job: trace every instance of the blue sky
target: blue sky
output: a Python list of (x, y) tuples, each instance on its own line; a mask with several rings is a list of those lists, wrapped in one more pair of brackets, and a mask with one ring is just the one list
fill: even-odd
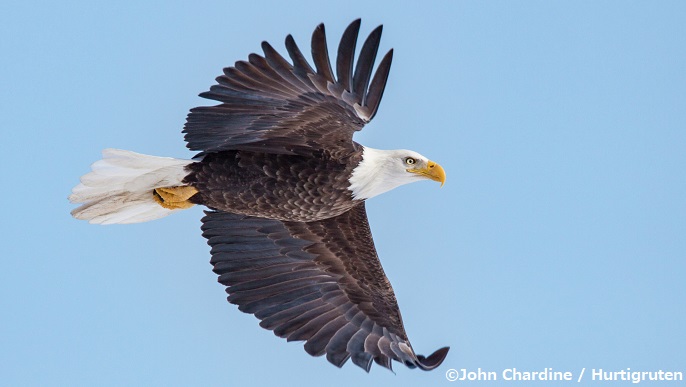
[[(575, 373), (585, 368), (686, 371), (686, 171), (686, 3), (622, 1), (422, 2), (410, 4), (358, 1), (323, 4), (319, 2), (122, 2), (6, 2), (0, 6), (0, 109), (4, 142), (0, 300), (0, 379), (8, 385), (417, 385), (444, 385), (448, 368), (541, 370), (547, 367)], [(268, 40), (284, 54), (283, 39), (291, 32), (305, 52), (313, 28), (324, 21), (333, 48), (347, 24), (361, 16), (363, 34), (384, 23), (381, 50), (395, 49), (394, 63), (378, 116), (355, 140), (376, 148), (411, 148), (444, 165), (449, 179), (443, 188), (428, 182), (406, 186), (368, 201), (371, 226), (384, 268), (396, 291), (408, 334), (417, 352), (426, 354), (447, 344), (452, 350), (440, 369), (427, 373), (395, 365), (396, 375), (375, 366), (368, 375), (350, 363), (341, 370), (260, 328), (257, 320), (227, 303), (209, 263), (209, 248), (200, 234), (201, 209), (197, 208), (154, 222), (127, 226), (96, 226), (72, 219), (66, 197), (103, 148), (116, 147), (156, 155), (190, 158), (180, 133), (189, 108), (210, 103), (197, 97), (225, 67), (259, 49), (261, 40)]]

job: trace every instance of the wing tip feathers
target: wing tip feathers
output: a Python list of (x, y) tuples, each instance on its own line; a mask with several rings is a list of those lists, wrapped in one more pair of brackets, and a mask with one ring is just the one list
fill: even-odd
[(441, 365), (447, 356), (450, 348), (451, 347), (448, 346), (440, 348), (427, 357), (421, 355), (417, 355), (417, 366), (421, 369), (427, 371), (432, 370), (436, 368)]

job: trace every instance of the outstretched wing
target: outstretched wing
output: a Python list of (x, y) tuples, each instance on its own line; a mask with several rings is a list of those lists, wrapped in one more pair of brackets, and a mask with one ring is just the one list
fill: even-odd
[(441, 364), (448, 352), (447, 346), (427, 357), (416, 355), (407, 338), (393, 290), (382, 268), (372, 241), (363, 201), (349, 211), (337, 217), (310, 223), (289, 222), (231, 214), (224, 212), (206, 212), (201, 229), (211, 247), (212, 263), (221, 283), (227, 286), (228, 300), (244, 312), (253, 314), (261, 321), (259, 325), (290, 341), (303, 340), (305, 351), (314, 356), (325, 355), (329, 361), (340, 368), (348, 359), (368, 372), (372, 361), (390, 369), (392, 359), (413, 368), (432, 369)]
[(187, 146), (192, 150), (211, 152), (226, 150), (244, 150), (293, 154), (308, 154), (314, 150), (327, 149), (334, 152), (353, 149), (352, 135), (373, 118), (376, 113), (384, 90), (392, 59), (392, 49), (384, 56), (372, 80), (372, 73), (382, 31), (381, 25), (371, 33), (365, 42), (353, 72), (354, 55), (360, 24), (359, 19), (349, 25), (342, 36), (338, 50), (335, 78), (329, 60), (324, 25), (320, 24), (312, 35), (312, 53), (315, 69), (311, 68), (290, 34), (286, 39), (286, 45), (292, 64), (287, 61), (267, 42), (262, 43), (263, 55), (251, 54), (248, 61), (236, 62), (235, 67), (224, 68), (224, 74), (216, 79), (218, 83), (199, 96), (221, 102), (217, 106), (193, 108), (189, 114), (184, 130)]

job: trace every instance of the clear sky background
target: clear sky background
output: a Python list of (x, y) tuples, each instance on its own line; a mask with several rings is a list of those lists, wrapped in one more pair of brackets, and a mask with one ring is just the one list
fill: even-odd
[[(356, 1), (320, 2), (128, 2), (3, 2), (0, 7), (0, 126), (3, 138), (0, 297), (0, 385), (314, 385), (445, 385), (448, 368), (542, 370), (547, 367), (579, 374), (581, 369), (686, 370), (686, 2), (666, 1), (386, 2)], [(258, 326), (258, 321), (229, 304), (209, 265), (209, 248), (200, 234), (200, 207), (154, 222), (123, 226), (95, 226), (71, 218), (67, 195), (104, 148), (115, 147), (156, 155), (189, 158), (181, 132), (189, 108), (213, 103), (199, 98), (225, 67), (245, 58), (267, 39), (284, 54), (283, 38), (290, 32), (306, 53), (314, 26), (325, 21), (331, 47), (335, 47), (346, 25), (361, 16), (363, 34), (384, 23), (381, 50), (396, 49), (389, 82), (377, 117), (355, 140), (376, 148), (411, 148), (444, 165), (449, 179), (444, 187), (428, 181), (400, 188), (368, 202), (371, 226), (384, 268), (394, 286), (414, 350), (425, 355), (446, 344), (452, 348), (443, 366), (429, 374), (395, 364), (396, 375), (375, 365), (369, 375), (349, 362), (342, 370), (305, 353), (300, 343), (288, 343)]]

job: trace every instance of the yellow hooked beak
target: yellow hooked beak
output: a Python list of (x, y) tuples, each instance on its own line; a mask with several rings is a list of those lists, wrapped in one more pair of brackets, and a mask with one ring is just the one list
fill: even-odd
[(442, 187), (446, 180), (446, 175), (444, 169), (438, 164), (432, 161), (428, 161), (427, 165), (423, 168), (413, 169), (407, 169), (407, 171), (421, 175), (434, 181), (440, 182)]

